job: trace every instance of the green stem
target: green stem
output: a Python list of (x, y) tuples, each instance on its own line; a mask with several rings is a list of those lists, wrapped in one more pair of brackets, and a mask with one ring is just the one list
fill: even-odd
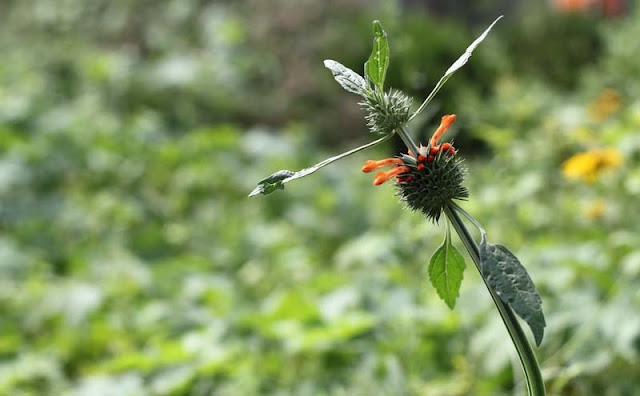
[(417, 146), (411, 137), (405, 125), (396, 130), (397, 133), (403, 141), (407, 147), (413, 154), (416, 158), (419, 154), (418, 148)]
[(518, 354), (526, 379), (528, 391), (530, 396), (545, 396), (545, 387), (537, 360), (532, 348), (527, 339), (512, 310), (504, 303), (493, 289), (487, 282), (482, 275), (482, 269), (480, 259), (480, 251), (476, 242), (468, 230), (453, 205), (446, 206), (444, 210), (447, 217), (455, 229), (472, 259), (483, 280), (506, 327)]

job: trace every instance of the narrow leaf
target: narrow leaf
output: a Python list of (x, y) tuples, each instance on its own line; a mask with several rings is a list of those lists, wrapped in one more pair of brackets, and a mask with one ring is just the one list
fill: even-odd
[(456, 300), (459, 295), (459, 291), (463, 277), (463, 272), (466, 266), (463, 257), (451, 242), (449, 230), (447, 230), (447, 236), (444, 242), (436, 251), (431, 258), (428, 270), (430, 280), (439, 295), (452, 310), (454, 308)]
[(542, 302), (533, 282), (524, 267), (515, 256), (506, 247), (488, 243), (483, 235), (480, 247), (480, 258), (482, 269), (482, 275), (504, 303), (511, 307), (515, 313), (519, 316), (528, 324), (532, 331), (537, 345), (541, 345), (546, 324), (542, 308)]
[(469, 45), (464, 54), (459, 57), (450, 67), (445, 73), (444, 78), (452, 74), (465, 65), (471, 56), (476, 47), (485, 39), (489, 32), (493, 27), (503, 16), (499, 16), (471, 45)]
[(265, 195), (269, 194), (278, 189), (284, 189), (284, 182), (282, 182), (296, 173), (288, 170), (281, 170), (263, 179), (258, 182), (258, 186), (249, 194), (249, 198), (250, 197), (261, 194)]
[(489, 32), (493, 27), (503, 16), (499, 16), (471, 45), (470, 44), (464, 53), (453, 63), (441, 78), (428, 96), (418, 109), (414, 112), (410, 118), (410, 121), (421, 112), (428, 105), (435, 95), (451, 76), (454, 73), (467, 63), (476, 47), (485, 39)]
[(389, 62), (389, 51), (387, 35), (379, 21), (373, 21), (374, 31), (373, 50), (368, 60), (365, 64), (365, 76), (382, 90)]
[(311, 174), (321, 168), (341, 159), (360, 151), (377, 145), (387, 140), (393, 136), (393, 132), (381, 138), (369, 143), (333, 157), (328, 158), (313, 166), (308, 168), (305, 168), (297, 172), (293, 172), (288, 170), (281, 170), (259, 181), (257, 186), (247, 197), (252, 197), (258, 195), (266, 195), (278, 190), (284, 189), (284, 184)]
[(352, 70), (336, 61), (327, 59), (324, 62), (325, 67), (331, 71), (336, 81), (347, 91), (364, 96), (367, 89), (365, 79)]

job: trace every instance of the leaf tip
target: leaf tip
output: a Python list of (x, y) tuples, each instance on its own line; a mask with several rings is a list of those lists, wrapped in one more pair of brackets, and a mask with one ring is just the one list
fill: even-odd
[(542, 339), (544, 338), (544, 323), (542, 326), (535, 328), (531, 327), (531, 331), (533, 334), (533, 338), (536, 342), (536, 346), (538, 347), (543, 344), (542, 343)]
[(531, 329), (534, 336), (535, 343), (537, 347), (541, 347), (540, 346), (543, 340), (544, 334), (544, 330), (546, 326), (546, 322), (543, 315), (542, 310), (540, 310), (540, 314), (538, 320), (539, 324), (535, 326), (531, 325)]
[(323, 65), (327, 68), (331, 70), (333, 69), (336, 62), (336, 61), (330, 59), (326, 59), (323, 61)]
[(386, 32), (383, 28), (381, 22), (378, 20), (374, 20), (373, 23), (374, 34), (377, 36), (384, 37), (386, 37)]
[(504, 18), (504, 15), (499, 15), (485, 30), (485, 32), (483, 32), (483, 35), (489, 32), (494, 26), (497, 22)]
[(265, 195), (269, 194), (277, 190), (284, 190), (284, 184), (288, 178), (292, 177), (295, 173), (291, 171), (287, 170), (280, 170), (265, 178), (264, 178), (258, 182), (258, 186), (247, 196), (252, 197), (260, 194)]

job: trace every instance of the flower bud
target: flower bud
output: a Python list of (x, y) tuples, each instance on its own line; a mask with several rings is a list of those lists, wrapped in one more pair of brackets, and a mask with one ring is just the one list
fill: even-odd
[(411, 99), (402, 92), (395, 90), (385, 93), (378, 90), (374, 90), (367, 94), (364, 101), (359, 104), (366, 109), (368, 114), (365, 117), (368, 122), (369, 129), (372, 133), (385, 135), (402, 126), (408, 122)]

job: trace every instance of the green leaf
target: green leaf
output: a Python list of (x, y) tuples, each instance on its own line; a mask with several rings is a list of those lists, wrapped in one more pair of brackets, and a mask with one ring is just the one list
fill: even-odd
[(365, 64), (365, 75), (369, 81), (370, 81), (377, 85), (382, 91), (389, 62), (389, 51), (387, 35), (379, 21), (373, 21), (374, 32), (373, 49), (368, 61)]
[(279, 189), (281, 190), (284, 189), (284, 180), (294, 175), (295, 173), (291, 171), (287, 170), (280, 170), (265, 178), (264, 178), (258, 182), (258, 186), (249, 194), (249, 198), (250, 197), (261, 194), (265, 195), (269, 194)]
[(464, 53), (453, 63), (441, 78), (426, 99), (420, 106), (411, 116), (409, 120), (410, 121), (426, 108), (426, 107), (435, 96), (435, 95), (454, 73), (466, 64), (475, 49), (486, 37), (495, 24), (503, 17), (500, 15), (474, 42), (472, 42), (468, 47)]
[(350, 92), (365, 96), (367, 88), (365, 79), (352, 70), (334, 60), (327, 59), (324, 62), (325, 67), (331, 71), (336, 81), (346, 90)]
[(447, 231), (445, 239), (443, 243), (436, 251), (431, 258), (428, 270), (430, 280), (439, 295), (452, 310), (454, 308), (456, 300), (459, 295), (459, 291), (463, 277), (463, 272), (466, 266), (463, 257), (451, 242), (450, 232), (447, 226)]
[(341, 159), (360, 151), (377, 145), (387, 140), (393, 136), (393, 132), (381, 137), (381, 138), (369, 143), (332, 157), (328, 158), (313, 166), (296, 172), (288, 170), (281, 170), (259, 181), (257, 186), (247, 197), (252, 197), (258, 195), (266, 195), (278, 190), (284, 189), (284, 184), (311, 174), (315, 172), (321, 168)]
[(447, 77), (451, 75), (465, 65), (471, 56), (476, 47), (484, 40), (490, 31), (493, 27), (502, 17), (501, 15), (475, 40), (468, 47), (465, 51), (450, 67), (445, 73), (443, 77)]
[(524, 267), (515, 256), (504, 246), (491, 244), (486, 241), (486, 237), (483, 235), (480, 247), (480, 258), (482, 269), (482, 275), (504, 303), (511, 307), (515, 313), (519, 316), (528, 324), (532, 331), (537, 345), (541, 345), (546, 324), (542, 308), (542, 302), (533, 282)]

